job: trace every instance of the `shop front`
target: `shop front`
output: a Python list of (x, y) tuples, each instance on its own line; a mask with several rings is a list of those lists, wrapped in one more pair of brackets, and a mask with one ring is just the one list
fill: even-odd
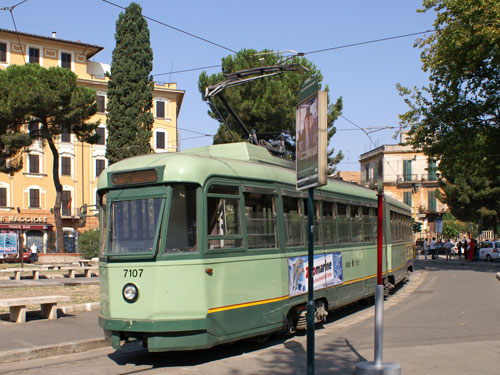
[(52, 231), (53, 225), (48, 223), (48, 216), (8, 215), (5, 216), (0, 216), (0, 230), (16, 233), (18, 234), (19, 242), (19, 246), (22, 248), (26, 248), (30, 249), (35, 244), (38, 252), (39, 253), (47, 253), (49, 237), (52, 237), (53, 229)]

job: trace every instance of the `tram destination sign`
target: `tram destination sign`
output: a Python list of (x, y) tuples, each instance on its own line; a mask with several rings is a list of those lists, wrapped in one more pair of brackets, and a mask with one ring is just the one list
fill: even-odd
[(326, 184), (327, 154), (327, 95), (326, 91), (319, 91), (319, 85), (314, 79), (310, 79), (305, 82), (300, 91), (296, 111), (296, 156), (297, 190), (303, 190), (324, 185)]
[(145, 170), (132, 171), (128, 172), (113, 173), (111, 177), (111, 181), (113, 186), (131, 185), (147, 183), (153, 183), (157, 181), (158, 174), (156, 169), (149, 169)]

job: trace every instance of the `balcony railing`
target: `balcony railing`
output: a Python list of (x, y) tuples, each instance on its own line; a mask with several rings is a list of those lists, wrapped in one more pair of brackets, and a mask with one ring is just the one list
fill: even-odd
[(403, 183), (422, 182), (437, 182), (439, 175), (436, 173), (428, 174), (430, 173), (427, 173), (423, 174), (407, 174), (397, 175), (397, 183), (399, 184)]

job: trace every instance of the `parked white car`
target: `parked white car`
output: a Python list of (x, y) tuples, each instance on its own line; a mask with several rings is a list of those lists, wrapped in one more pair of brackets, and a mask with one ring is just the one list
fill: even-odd
[(496, 260), (500, 260), (500, 241), (483, 241), (479, 243), (479, 259), (482, 260), (491, 261)]

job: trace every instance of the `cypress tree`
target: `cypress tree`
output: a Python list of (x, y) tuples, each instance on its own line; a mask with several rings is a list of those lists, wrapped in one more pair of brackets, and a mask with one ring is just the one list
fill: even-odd
[(119, 17), (116, 24), (116, 31), (115, 35), (116, 45), (112, 55), (112, 62), (108, 85), (108, 105), (107, 124), (108, 134), (106, 150), (106, 156), (110, 164), (131, 156), (149, 153), (153, 150), (150, 145), (154, 120), (151, 112), (152, 104), (152, 93), (154, 82), (150, 74), (152, 70), (153, 54), (150, 44), (150, 35), (147, 23), (142, 14), (142, 9), (137, 3), (131, 3)]

